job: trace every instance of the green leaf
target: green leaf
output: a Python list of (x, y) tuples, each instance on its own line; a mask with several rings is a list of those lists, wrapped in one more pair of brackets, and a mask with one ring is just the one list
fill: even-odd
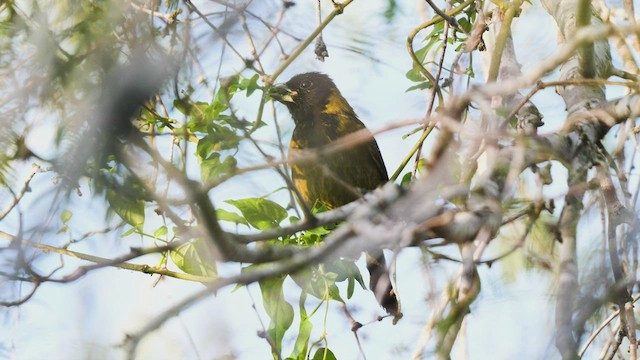
[(282, 340), (286, 332), (293, 322), (294, 314), (293, 307), (285, 301), (282, 286), (286, 275), (281, 277), (266, 279), (259, 282), (263, 300), (263, 304), (266, 312), (270, 319), (270, 323), (267, 330), (267, 334), (271, 340), (279, 357), (281, 350)]
[(405, 74), (406, 78), (414, 82), (422, 82), (426, 79), (425, 78), (417, 67), (415, 67), (415, 66), (411, 69)]
[[(254, 124), (244, 119), (240, 119), (235, 116), (228, 115), (224, 114), (220, 114), (217, 118), (221, 123), (225, 123), (235, 129), (242, 129), (244, 134), (248, 127), (252, 126)], [(260, 124), (256, 125), (255, 129), (268, 125), (264, 122), (260, 120)]]
[(159, 228), (153, 233), (154, 238), (158, 239), (168, 233), (168, 231), (167, 227), (163, 225)]
[(224, 150), (235, 149), (237, 148), (241, 138), (232, 130), (225, 126), (222, 126), (210, 123), (207, 130), (208, 134), (197, 141), (199, 142), (195, 153), (202, 159), (207, 158), (212, 152)]
[(197, 239), (181, 245), (173, 250), (170, 251), (170, 256), (175, 265), (180, 269), (186, 273), (194, 275), (210, 277), (212, 278), (217, 276), (217, 268), (213, 251), (209, 243), (203, 239)]
[(305, 360), (308, 350), (308, 346), (311, 333), (313, 326), (312, 322), (310, 321), (305, 308), (306, 293), (303, 291), (300, 296), (299, 304), (300, 308), (300, 324), (297, 338), (295, 343), (294, 348), (292, 353), (288, 359)]
[(186, 99), (182, 98), (179, 98), (174, 100), (173, 104), (176, 110), (177, 110), (184, 115), (189, 115), (189, 113), (190, 105)]
[(424, 62), (424, 61), (429, 50), (432, 45), (433, 45), (434, 41), (430, 41), (422, 48), (416, 51), (415, 52), (416, 57), (421, 63)]
[(123, 234), (122, 233), (121, 238), (124, 238), (133, 234), (137, 232), (137, 228), (133, 227), (127, 231)]
[(259, 76), (258, 74), (254, 74), (251, 78), (247, 79), (248, 78), (241, 78), (241, 79), (238, 85), (238, 89), (242, 90), (246, 90), (247, 93), (247, 97), (251, 96), (252, 94), (255, 90), (260, 88), (260, 87), (257, 83)]
[(464, 17), (457, 20), (460, 26), (464, 31), (464, 32), (468, 34), (471, 33), (473, 25)]
[(420, 90), (429, 89), (433, 87), (433, 85), (432, 83), (428, 81), (425, 81), (415, 85), (408, 88), (407, 89), (405, 92), (407, 92), (415, 90)]
[(232, 156), (226, 156), (222, 162), (220, 161), (221, 153), (214, 153), (206, 159), (201, 162), (201, 178), (203, 182), (210, 182), (214, 180), (220, 176), (233, 172), (237, 167), (237, 163), (236, 159)]
[(188, 127), (193, 131), (198, 132), (205, 132), (206, 128), (207, 119), (211, 119), (213, 116), (209, 108), (210, 106), (208, 103), (200, 101), (193, 101), (188, 97), (174, 100), (174, 107), (181, 113), (189, 117)]
[(114, 212), (126, 222), (136, 229), (141, 231), (145, 220), (144, 201), (128, 196), (123, 196), (119, 195), (112, 189), (108, 189), (106, 195), (107, 200)]
[[(433, 46), (433, 45), (441, 42), (440, 37), (437, 27), (428, 37), (429, 40), (426, 45), (419, 49), (415, 51), (415, 56), (419, 63), (423, 64), (426, 57), (429, 51)], [(417, 82), (422, 83), (417, 87), (413, 87), (407, 90), (408, 91), (413, 90), (418, 88), (423, 89), (432, 87), (432, 84), (429, 83), (426, 78), (421, 72), (417, 65), (414, 63), (411, 69), (405, 74), (406, 78), (413, 82)]]
[(355, 288), (355, 282), (353, 278), (348, 278), (347, 293), (347, 298), (350, 299), (353, 295)]
[(402, 178), (400, 183), (402, 187), (403, 186), (408, 186), (411, 182), (413, 178), (413, 176), (411, 172), (407, 172)]
[(298, 236), (298, 245), (304, 245), (308, 246), (317, 244), (317, 243), (321, 242), (324, 237), (331, 232), (325, 226), (320, 227), (308, 230)]
[(248, 226), (249, 226), (249, 224), (245, 218), (238, 214), (233, 212), (227, 211), (223, 209), (216, 209), (217, 216), (218, 220), (232, 222), (238, 224), (242, 224)]
[(216, 118), (218, 115), (229, 108), (229, 104), (234, 95), (238, 89), (239, 80), (239, 76), (233, 76), (233, 77), (225, 79), (220, 80), (220, 89), (215, 95), (207, 110), (208, 114), (210, 114), (212, 119)]
[(354, 290), (355, 280), (361, 285), (364, 290), (366, 287), (360, 271), (353, 260), (345, 258), (341, 258), (333, 261), (325, 265), (326, 272), (334, 273), (337, 275), (335, 279), (336, 282), (341, 282), (348, 279), (347, 298), (351, 298), (353, 294)]
[(68, 210), (64, 210), (61, 214), (60, 218), (61, 218), (62, 223), (66, 225), (72, 217), (73, 214)]
[(319, 348), (315, 353), (312, 359), (313, 360), (338, 360), (335, 356), (332, 351), (327, 348)]
[(311, 266), (290, 276), (304, 291), (321, 300), (334, 300), (344, 302), (339, 293), (339, 288), (335, 285), (338, 274), (334, 272), (329, 272), (324, 270), (324, 266)]
[(245, 198), (247, 199), (233, 200), (226, 200), (227, 203), (237, 208), (248, 222), (252, 226), (260, 230), (265, 230), (279, 226), (280, 222), (287, 217), (287, 210), (275, 202), (262, 198)]

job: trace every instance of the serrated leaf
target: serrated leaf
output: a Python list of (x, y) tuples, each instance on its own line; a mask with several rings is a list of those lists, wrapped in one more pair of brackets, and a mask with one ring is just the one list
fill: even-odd
[(260, 87), (257, 83), (259, 76), (258, 74), (254, 74), (251, 78), (242, 78), (239, 83), (238, 85), (238, 89), (242, 90), (246, 90), (247, 93), (247, 97), (251, 96), (252, 94), (255, 90), (260, 88)]
[(110, 205), (112, 210), (126, 222), (136, 229), (141, 231), (145, 220), (144, 201), (128, 196), (124, 196), (118, 195), (113, 189), (108, 189), (106, 194), (106, 198)]
[(239, 76), (233, 76), (233, 77), (221, 80), (220, 83), (221, 85), (219, 91), (215, 95), (207, 110), (208, 113), (214, 118), (215, 118), (221, 113), (229, 108), (229, 104), (234, 95), (238, 89), (239, 80)]
[(188, 97), (177, 99), (173, 102), (175, 108), (181, 113), (189, 117), (188, 128), (193, 131), (198, 132), (205, 132), (206, 128), (207, 119), (210, 119), (212, 115), (210, 113), (209, 104), (201, 101), (193, 101)]
[(209, 243), (208, 243), (203, 239), (197, 239), (190, 242), (183, 244), (169, 252), (171, 258), (175, 265), (181, 270), (186, 273), (194, 275), (210, 277), (213, 278), (217, 276), (217, 266), (216, 266), (214, 254)]
[(260, 230), (265, 230), (279, 226), (280, 222), (287, 217), (287, 210), (275, 202), (262, 198), (245, 198), (247, 199), (233, 200), (226, 200), (225, 202), (237, 208), (248, 222), (252, 226)]

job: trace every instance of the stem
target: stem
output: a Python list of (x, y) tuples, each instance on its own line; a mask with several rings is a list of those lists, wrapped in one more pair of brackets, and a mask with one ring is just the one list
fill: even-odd
[(516, 13), (521, 10), (522, 0), (514, 0), (506, 11), (500, 30), (496, 38), (496, 42), (493, 54), (491, 58), (491, 62), (487, 78), (487, 82), (494, 82), (497, 80), (502, 56), (508, 37), (511, 32), (511, 25)]
[[(114, 264), (111, 259), (104, 258), (57, 247), (25, 240), (20, 242), (24, 245), (41, 250), (44, 252), (52, 252), (92, 262), (96, 264), (104, 264), (107, 266), (141, 272), (147, 274), (155, 274), (162, 275), (184, 280), (200, 282), (211, 282), (216, 278), (201, 276), (178, 272), (173, 271), (163, 268), (141, 264), (135, 264), (124, 262)], [(2, 238), (14, 238), (12, 237), (3, 235)]]

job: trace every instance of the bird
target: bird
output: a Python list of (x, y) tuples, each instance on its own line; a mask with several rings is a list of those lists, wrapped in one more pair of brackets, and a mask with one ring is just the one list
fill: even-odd
[[(325, 153), (319, 152), (316, 161), (291, 162), (292, 179), (300, 198), (307, 208), (323, 206), (329, 210), (337, 208), (361, 198), (366, 192), (371, 191), (388, 182), (389, 178), (378, 144), (329, 76), (318, 72), (309, 72), (296, 75), (283, 84), (275, 85), (269, 93), (272, 98), (286, 105), (293, 119), (295, 125), (289, 147), (288, 158), (293, 159), (303, 151), (319, 150), (352, 133), (361, 132), (367, 135), (368, 141), (341, 150)], [(370, 274), (370, 287), (380, 304), (389, 314), (398, 316), (399, 312), (398, 300), (392, 286), (382, 250), (367, 253), (367, 268)]]

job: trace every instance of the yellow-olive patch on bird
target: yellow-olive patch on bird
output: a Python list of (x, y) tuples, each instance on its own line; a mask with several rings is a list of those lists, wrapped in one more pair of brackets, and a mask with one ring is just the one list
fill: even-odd
[[(356, 132), (365, 132), (370, 140), (348, 147), (344, 150), (325, 153), (318, 151), (316, 160), (300, 162), (293, 161), (291, 165), (293, 182), (301, 196), (300, 200), (310, 207), (322, 205), (329, 209), (334, 209), (358, 199), (366, 192), (377, 188), (389, 180), (382, 156), (375, 140), (331, 79), (325, 74), (313, 72), (296, 75), (284, 84), (277, 85), (271, 88), (269, 94), (272, 98), (286, 105), (295, 123), (295, 127), (289, 147), (289, 159), (294, 160), (302, 151), (321, 150), (339, 139)], [(370, 288), (376, 292), (379, 302), (389, 313), (397, 314), (399, 310), (384, 261), (381, 250), (368, 260), (368, 268), (371, 274)]]

